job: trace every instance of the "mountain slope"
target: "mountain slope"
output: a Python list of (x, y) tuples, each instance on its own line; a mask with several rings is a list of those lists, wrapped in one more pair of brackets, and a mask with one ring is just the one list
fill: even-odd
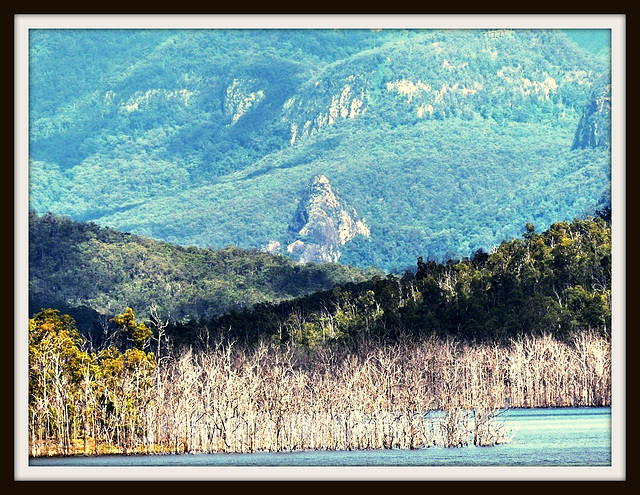
[(150, 306), (155, 306), (160, 314), (175, 320), (207, 317), (252, 306), (258, 303), (278, 301), (330, 288), (339, 283), (365, 280), (370, 274), (354, 268), (336, 264), (298, 264), (289, 258), (257, 251), (247, 251), (232, 247), (216, 250), (177, 246), (85, 222), (75, 222), (67, 218), (49, 214), (41, 216), (31, 212), (29, 222), (29, 289), (32, 311), (47, 307), (78, 309), (84, 307), (104, 315), (114, 315), (130, 306), (140, 316), (148, 315)]
[[(256, 249), (290, 245), (289, 228), (310, 180), (323, 174), (367, 223), (370, 235), (357, 237), (343, 246), (340, 261), (364, 267), (375, 265), (386, 270), (401, 270), (421, 255), (438, 258), (466, 256), (478, 248), (488, 249), (521, 232), (526, 221), (544, 229), (553, 222), (590, 213), (610, 191), (610, 152), (607, 147), (573, 146), (595, 87), (609, 78), (607, 60), (580, 47), (561, 31), (529, 30), (276, 30), (163, 31), (104, 33), (38, 32), (32, 46), (31, 206), (39, 212), (52, 211), (174, 243), (219, 248), (229, 244)], [(52, 67), (52, 55), (71, 45), (58, 70)], [(115, 45), (114, 58), (98, 51), (101, 42)], [(72, 77), (87, 73), (86, 81)]]

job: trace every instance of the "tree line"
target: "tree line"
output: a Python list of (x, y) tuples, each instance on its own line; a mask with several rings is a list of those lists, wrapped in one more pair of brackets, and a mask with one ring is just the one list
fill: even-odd
[(506, 241), (489, 253), (479, 249), (470, 257), (444, 263), (419, 257), (416, 268), (401, 275), (375, 276), (366, 281), (341, 284), (331, 289), (276, 303), (261, 303), (243, 311), (233, 311), (207, 319), (177, 322), (166, 329), (176, 344), (196, 344), (222, 336), (230, 340), (253, 343), (265, 338), (281, 343), (291, 342), (309, 348), (326, 343), (355, 344), (360, 334), (392, 341), (405, 335), (420, 336), (434, 334), (443, 337), (452, 336), (466, 341), (507, 340), (520, 335), (549, 333), (560, 340), (578, 330), (593, 330), (604, 336), (611, 335), (611, 239), (610, 210), (606, 207), (596, 216), (555, 223), (546, 231), (537, 234), (533, 225), (527, 224), (523, 237)]
[(176, 321), (193, 318), (198, 319), (252, 306), (257, 303), (288, 299), (350, 281), (365, 281), (369, 273), (354, 267), (336, 264), (299, 264), (287, 257), (274, 255), (258, 250), (243, 250), (231, 245), (219, 250), (174, 245), (87, 222), (76, 222), (67, 217), (49, 213), (42, 215), (29, 211), (29, 291), (31, 314), (50, 306), (73, 316), (84, 333), (92, 333), (95, 340), (102, 340), (106, 322), (100, 315), (113, 316), (124, 307), (131, 307), (140, 317), (149, 318), (149, 307), (155, 306), (158, 312)]

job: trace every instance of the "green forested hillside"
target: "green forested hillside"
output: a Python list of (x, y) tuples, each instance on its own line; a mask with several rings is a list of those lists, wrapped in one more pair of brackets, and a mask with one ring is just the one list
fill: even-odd
[(256, 303), (273, 302), (331, 288), (337, 284), (364, 280), (372, 274), (355, 268), (336, 264), (298, 264), (286, 257), (231, 247), (215, 250), (178, 246), (84, 222), (74, 222), (68, 218), (49, 214), (41, 216), (31, 212), (29, 226), (29, 289), (31, 314), (49, 306), (72, 314), (83, 331), (100, 329), (101, 315), (109, 317), (119, 313), (126, 307), (132, 307), (141, 318), (148, 317), (150, 308), (154, 306), (158, 314), (173, 321), (189, 318), (199, 319), (234, 310), (251, 307)]
[(489, 250), (504, 239), (520, 235), (527, 221), (544, 230), (554, 222), (585, 215), (610, 201), (610, 150), (607, 142), (590, 139), (594, 121), (606, 133), (610, 107), (592, 104), (606, 97), (610, 74), (603, 33), (521, 30), (290, 30), (34, 30), (30, 45), (30, 207), (40, 213), (51, 212), (186, 246), (264, 249), (278, 241), (284, 255), (289, 226), (311, 178), (323, 174), (365, 222), (370, 233), (344, 245), (340, 262), (401, 272), (420, 256), (441, 260), (464, 257), (481, 248)]
[(393, 342), (407, 338), (434, 336), (474, 342), (510, 342), (523, 336), (546, 335), (562, 340), (581, 332), (594, 332), (608, 339), (611, 332), (611, 231), (609, 211), (605, 211), (595, 217), (555, 223), (547, 230), (538, 233), (532, 224), (527, 224), (523, 237), (506, 240), (491, 253), (478, 251), (468, 258), (441, 263), (418, 258), (416, 267), (402, 275), (375, 276), (363, 282), (345, 284), (328, 291), (319, 292), (274, 304), (260, 304), (246, 311), (236, 311), (206, 320), (177, 323), (167, 330), (174, 343), (189, 345), (224, 339), (255, 343), (265, 339), (308, 349), (336, 344), (355, 346), (364, 339)]

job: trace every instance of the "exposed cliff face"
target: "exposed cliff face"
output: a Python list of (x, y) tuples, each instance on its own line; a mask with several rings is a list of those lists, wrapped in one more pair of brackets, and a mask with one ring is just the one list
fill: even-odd
[(593, 92), (580, 120), (575, 136), (572, 149), (579, 149), (605, 147), (610, 147), (611, 133), (611, 85), (607, 84), (598, 88)]
[(230, 124), (233, 125), (246, 113), (253, 107), (260, 103), (264, 98), (264, 91), (258, 87), (258, 82), (253, 79), (234, 79), (231, 84), (227, 87), (225, 94), (225, 99), (223, 104), (225, 116), (230, 119)]
[(363, 219), (359, 219), (356, 210), (348, 206), (334, 191), (327, 177), (321, 175), (315, 177), (302, 199), (290, 226), (290, 242), (287, 247), (287, 251), (303, 262), (337, 262), (341, 255), (341, 247), (358, 235), (369, 236), (370, 232)]
[[(298, 143), (327, 127), (344, 121), (361, 119), (365, 114), (374, 119), (391, 115), (395, 123), (410, 123), (423, 119), (441, 119), (460, 117), (467, 119), (492, 117), (500, 120), (531, 121), (547, 119), (552, 112), (558, 120), (571, 121), (579, 116), (582, 104), (576, 97), (593, 83), (586, 70), (569, 68), (551, 63), (539, 52), (532, 51), (530, 46), (563, 43), (562, 39), (549, 32), (502, 30), (473, 30), (469, 31), (435, 35), (427, 33), (406, 43), (391, 43), (366, 51), (325, 67), (314, 78), (299, 86), (294, 94), (283, 104), (282, 119), (289, 127), (291, 145)], [(513, 56), (519, 51), (527, 54), (527, 59)]]
[(318, 81), (287, 101), (283, 109), (283, 117), (285, 121), (290, 123), (290, 141), (292, 145), (299, 139), (307, 137), (324, 127), (332, 125), (341, 120), (354, 119), (365, 113), (368, 96), (365, 89), (368, 83), (366, 78), (350, 75), (345, 78), (336, 77)]

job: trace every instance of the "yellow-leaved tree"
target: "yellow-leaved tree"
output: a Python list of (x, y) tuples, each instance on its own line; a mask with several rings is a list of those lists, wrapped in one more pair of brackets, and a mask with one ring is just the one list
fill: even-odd
[(85, 413), (93, 393), (94, 376), (96, 372), (95, 357), (80, 349), (81, 338), (75, 326), (75, 321), (68, 315), (60, 315), (59, 310), (45, 309), (29, 320), (29, 407), (30, 449), (33, 454), (46, 454), (52, 452), (66, 454), (70, 453), (72, 437), (89, 434), (85, 430), (89, 425)]

